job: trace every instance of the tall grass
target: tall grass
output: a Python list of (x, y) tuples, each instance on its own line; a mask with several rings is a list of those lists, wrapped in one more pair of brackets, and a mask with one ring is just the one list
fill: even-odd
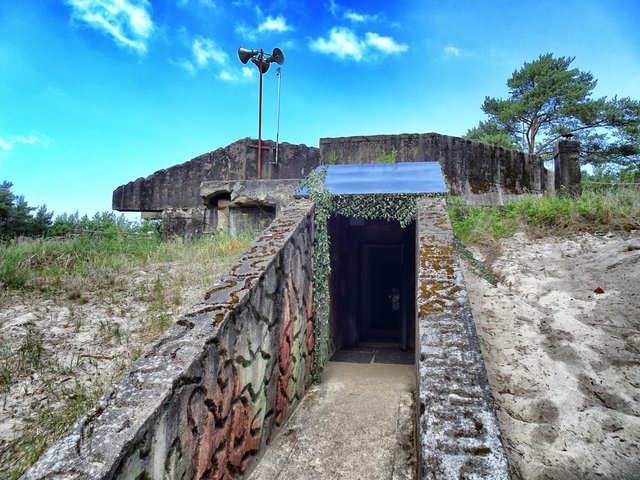
[(503, 206), (479, 207), (466, 205), (460, 198), (450, 198), (449, 203), (449, 213), (455, 234), (464, 242), (474, 242), (484, 238), (497, 239), (511, 236), (521, 228), (559, 234), (566, 233), (640, 229), (640, 192), (636, 189), (616, 189), (603, 191), (586, 190), (582, 195), (576, 198), (558, 196), (554, 197), (529, 196), (519, 200), (510, 202)]
[(256, 236), (253, 231), (237, 237), (221, 235), (204, 236), (194, 240), (186, 241), (179, 240), (161, 241), (157, 236), (118, 236), (114, 237), (81, 235), (70, 239), (61, 239), (15, 240), (0, 246), (0, 289), (37, 290), (54, 293), (64, 291), (82, 282), (85, 277), (110, 279), (114, 275), (134, 266), (142, 266), (150, 262), (166, 261), (170, 262), (182, 257), (193, 259), (217, 257), (224, 259), (239, 253)]
[[(170, 263), (188, 266), (194, 263), (208, 266), (213, 258), (216, 263), (229, 264), (257, 237), (257, 232), (248, 231), (237, 236), (219, 234), (205, 236), (192, 240), (178, 239), (163, 241), (156, 236), (104, 235), (80, 235), (70, 239), (15, 240), (0, 245), (0, 300), (3, 292), (12, 291), (33, 295), (34, 290), (55, 296), (74, 301), (83, 297), (83, 293), (102, 289), (103, 293), (119, 287), (115, 279), (117, 275), (131, 275), (152, 263)], [(111, 379), (102, 379), (94, 384), (77, 378), (82, 368), (78, 360), (67, 367), (58, 361), (59, 352), (45, 341), (44, 333), (28, 326), (26, 334), (12, 345), (0, 344), (0, 396), (10, 395), (12, 387), (32, 375), (74, 378), (73, 382), (52, 382), (45, 400), (24, 423), (24, 427), (14, 439), (0, 446), (0, 478), (15, 479), (30, 465), (98, 399)], [(158, 276), (152, 288), (137, 300), (148, 303), (142, 340), (154, 341), (173, 322), (172, 307), (181, 302), (180, 290), (185, 279), (181, 274), (171, 280)], [(104, 337), (104, 341), (124, 341), (118, 325), (106, 321), (100, 323), (99, 335)], [(139, 357), (143, 350), (137, 347), (131, 361)], [(122, 370), (128, 366), (126, 362), (121, 365)]]

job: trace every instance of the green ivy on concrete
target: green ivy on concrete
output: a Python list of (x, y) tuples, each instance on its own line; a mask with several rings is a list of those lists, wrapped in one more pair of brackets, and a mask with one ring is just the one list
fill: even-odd
[(416, 219), (416, 195), (411, 196), (399, 194), (377, 194), (373, 195), (360, 195), (338, 196), (334, 197), (334, 208), (332, 212), (348, 217), (385, 220), (390, 221), (398, 221), (403, 229), (410, 224)]
[(309, 193), (310, 198), (314, 204), (314, 250), (312, 259), (313, 271), (314, 335), (315, 339), (313, 377), (315, 383), (319, 382), (321, 373), (328, 360), (330, 351), (329, 322), (329, 276), (331, 272), (329, 246), (328, 222), (333, 206), (333, 196), (324, 183), (328, 168), (325, 166), (310, 173), (303, 183)]

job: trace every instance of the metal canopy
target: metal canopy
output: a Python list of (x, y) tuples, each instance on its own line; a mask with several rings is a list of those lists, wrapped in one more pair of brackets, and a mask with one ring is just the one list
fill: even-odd
[[(447, 190), (439, 163), (435, 162), (418, 162), (379, 164), (357, 164), (321, 166), (316, 169), (328, 168), (324, 183), (331, 193), (335, 195), (397, 194), (437, 194), (446, 193)], [(303, 187), (297, 194), (301, 196), (308, 196), (307, 188)]]

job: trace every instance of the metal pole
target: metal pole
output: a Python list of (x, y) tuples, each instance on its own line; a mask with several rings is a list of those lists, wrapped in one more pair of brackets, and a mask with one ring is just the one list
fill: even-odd
[(261, 133), (262, 102), (262, 94), (263, 76), (262, 69), (263, 55), (263, 51), (261, 48), (260, 52), (258, 69), (260, 73), (259, 86), (259, 111), (258, 134), (258, 151), (257, 174), (257, 178), (261, 180), (261, 154), (262, 150)]
[(276, 74), (278, 78), (277, 99), (277, 123), (276, 140), (275, 161), (275, 165), (278, 166), (279, 138), (279, 131), (280, 109), (280, 98), (281, 76), (281, 69), (279, 66), (276, 71)]

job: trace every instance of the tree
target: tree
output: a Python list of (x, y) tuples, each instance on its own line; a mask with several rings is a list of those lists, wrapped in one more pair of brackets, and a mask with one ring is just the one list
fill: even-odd
[(497, 145), (506, 148), (515, 149), (519, 149), (521, 148), (517, 140), (512, 133), (493, 121), (481, 121), (478, 126), (469, 130), (465, 136), (466, 139)]
[(489, 119), (467, 133), (467, 138), (505, 146), (509, 142), (515, 142), (527, 153), (540, 159), (548, 157), (556, 141), (564, 137), (574, 137), (582, 142), (584, 163), (612, 163), (624, 167), (639, 161), (640, 102), (626, 98), (608, 100), (604, 97), (596, 99), (590, 98), (597, 82), (592, 74), (570, 67), (575, 57), (556, 57), (548, 53), (516, 70), (507, 81), (510, 96), (505, 99), (486, 97), (482, 109)]
[[(15, 195), (11, 190), (13, 184), (8, 181), (3, 181), (0, 185), (0, 239), (5, 238), (11, 238), (22, 235), (33, 236), (44, 235), (50, 226), (53, 212), (49, 213), (44, 205), (38, 208), (30, 207), (24, 197), (19, 195)], [(36, 215), (31, 214), (36, 209)]]

